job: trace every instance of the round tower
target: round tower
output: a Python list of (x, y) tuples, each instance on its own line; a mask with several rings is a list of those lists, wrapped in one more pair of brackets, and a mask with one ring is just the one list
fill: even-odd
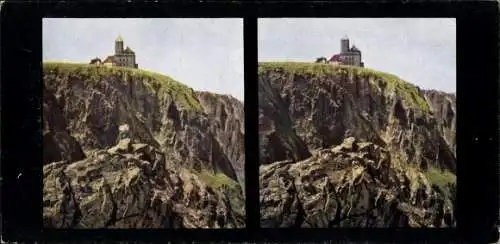
[(344, 36), (341, 40), (341, 53), (345, 53), (349, 51), (349, 40), (347, 36)]
[(123, 40), (121, 36), (119, 35), (115, 41), (115, 55), (120, 54), (122, 54), (123, 50)]
[(349, 50), (355, 54), (354, 57), (354, 65), (359, 66), (361, 66), (361, 51), (353, 44), (352, 48)]

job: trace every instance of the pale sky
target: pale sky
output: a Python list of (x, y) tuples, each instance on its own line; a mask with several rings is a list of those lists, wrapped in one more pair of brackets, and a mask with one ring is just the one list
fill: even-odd
[(340, 18), (276, 18), (274, 19), (259, 19), (258, 30), (258, 50), (259, 61), (314, 61), (318, 57), (324, 56), (328, 58), (335, 54), (340, 52), (340, 40), (345, 34), (349, 37), (351, 45), (355, 44), (357, 48), (361, 50), (365, 67), (391, 73), (424, 89), (432, 89), (455, 93), (456, 89), (456, 23), (454, 18)]
[(244, 96), (243, 27), (243, 19), (239, 18), (212, 19), (129, 19), (61, 18), (45, 18), (43, 22), (43, 61), (63, 61), (88, 63), (92, 58), (98, 57), (102, 59), (114, 53), (114, 42), (117, 36), (122, 35), (124, 42), (124, 47), (129, 46), (136, 54), (136, 61), (141, 68), (167, 75), (198, 91), (208, 91), (221, 94), (229, 94), (243, 102)]

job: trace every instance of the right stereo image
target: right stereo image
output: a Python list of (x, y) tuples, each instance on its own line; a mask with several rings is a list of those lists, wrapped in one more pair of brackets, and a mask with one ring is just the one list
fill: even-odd
[(258, 19), (259, 154), (260, 222), (262, 228), (282, 228), (401, 227), (430, 228), (456, 227), (455, 213), (456, 201), (456, 20), (452, 18), (309, 18)]

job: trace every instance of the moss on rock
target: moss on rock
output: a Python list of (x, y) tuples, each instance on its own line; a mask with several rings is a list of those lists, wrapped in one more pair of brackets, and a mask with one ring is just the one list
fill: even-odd
[(446, 170), (442, 170), (432, 167), (431, 167), (424, 173), (426, 177), (432, 185), (436, 185), (445, 195), (449, 197), (452, 195), (450, 191), (450, 187), (456, 185), (456, 175), (451, 172)]
[(203, 181), (209, 186), (215, 189), (221, 188), (221, 187), (225, 186), (229, 188), (234, 188), (239, 186), (239, 183), (235, 181), (226, 175), (222, 173), (212, 173), (205, 170), (203, 170), (198, 174), (201, 180)]

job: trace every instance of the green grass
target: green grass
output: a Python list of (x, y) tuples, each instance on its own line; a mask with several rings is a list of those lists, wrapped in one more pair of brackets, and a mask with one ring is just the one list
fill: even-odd
[(145, 70), (126, 67), (113, 67), (101, 66), (77, 63), (53, 62), (43, 62), (43, 69), (44, 73), (49, 73), (56, 74), (63, 77), (67, 77), (71, 76), (80, 78), (92, 82), (99, 82), (103, 77), (110, 76), (116, 76), (121, 77), (123, 81), (130, 78), (142, 80), (146, 86), (150, 89), (153, 94), (156, 89), (161, 93), (167, 93), (171, 95), (176, 102), (180, 104), (184, 108), (189, 109), (200, 110), (202, 109), (201, 105), (195, 98), (194, 91), (187, 86), (165, 75)]
[(215, 189), (217, 189), (221, 188), (225, 185), (229, 188), (235, 188), (240, 184), (226, 175), (222, 173), (216, 173), (214, 174), (208, 171), (204, 170), (200, 171), (198, 174), (201, 180), (205, 182), (206, 184)]
[(291, 74), (312, 75), (316, 76), (320, 76), (337, 75), (344, 72), (344, 71), (347, 66), (335, 66), (328, 64), (317, 63), (295, 62), (263, 62), (259, 63), (258, 72), (259, 75), (269, 71), (275, 71), (277, 70), (284, 71)]
[(222, 192), (224, 186), (226, 186), (226, 191), (227, 195), (230, 199), (231, 205), (233, 206), (233, 210), (237, 212), (239, 215), (244, 216), (245, 214), (245, 200), (244, 195), (241, 194), (240, 193), (240, 188), (243, 194), (244, 194), (243, 190), (244, 188), (240, 186), (238, 182), (230, 178), (226, 175), (222, 173), (213, 173), (206, 170), (201, 170), (201, 172), (193, 172), (200, 177), (200, 179), (213, 189), (221, 190)]
[(425, 175), (431, 184), (435, 185), (441, 189), (448, 196), (450, 196), (450, 191), (449, 186), (451, 185), (455, 185), (456, 183), (456, 175), (451, 172), (446, 170), (442, 170), (432, 167), (431, 167), (425, 172), (424, 173)]
[(430, 110), (429, 106), (425, 99), (420, 95), (416, 86), (410, 83), (405, 81), (394, 75), (387, 73), (367, 68), (353, 66), (335, 65), (318, 63), (298, 62), (264, 62), (259, 63), (258, 74), (261, 75), (270, 71), (279, 71), (288, 73), (294, 75), (310, 75), (318, 77), (331, 76), (346, 75), (351, 73), (360, 77), (368, 79), (371, 83), (375, 91), (379, 90), (385, 93), (389, 93), (393, 92), (398, 95), (401, 96), (405, 103), (406, 104), (415, 108), (419, 108), (423, 111), (429, 112)]

